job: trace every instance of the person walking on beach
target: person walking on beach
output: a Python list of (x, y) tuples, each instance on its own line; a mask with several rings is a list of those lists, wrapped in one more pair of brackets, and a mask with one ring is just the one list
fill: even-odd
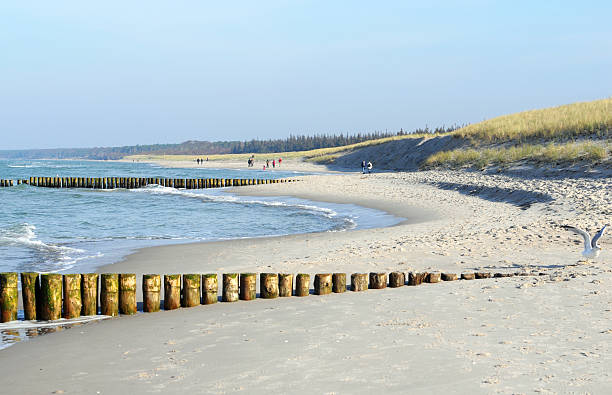
[(366, 172), (366, 162), (364, 159), (361, 163), (362, 170), (362, 174), (365, 174)]
[(371, 162), (369, 160), (367, 164), (368, 174), (371, 173), (373, 166)]
[(270, 159), (266, 160), (266, 168), (269, 168), (269, 160)]
[(274, 158), (272, 162), (273, 168), (275, 168), (276, 161)]
[(282, 162), (282, 158), (279, 158), (278, 163), (280, 168)]

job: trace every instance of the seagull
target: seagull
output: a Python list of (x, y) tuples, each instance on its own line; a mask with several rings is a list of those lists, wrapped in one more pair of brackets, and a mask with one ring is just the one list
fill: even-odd
[(584, 239), (584, 249), (582, 252), (582, 254), (587, 260), (595, 258), (599, 256), (601, 249), (597, 244), (599, 239), (604, 233), (609, 224), (606, 224), (596, 233), (592, 239), (589, 233), (584, 230), (571, 226), (564, 226), (564, 228), (582, 236)]

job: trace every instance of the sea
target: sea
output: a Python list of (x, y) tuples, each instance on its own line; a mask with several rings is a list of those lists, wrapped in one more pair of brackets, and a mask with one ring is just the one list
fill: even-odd
[[(152, 185), (139, 189), (114, 189), (110, 190), (41, 188), (22, 184), (17, 186), (0, 188), (0, 272), (37, 272), (80, 273), (93, 271), (99, 266), (116, 262), (137, 249), (159, 245), (260, 237), (317, 232), (338, 232), (394, 225), (402, 219), (380, 211), (349, 204), (338, 204), (315, 202), (286, 196), (270, 197), (237, 196), (229, 192), (229, 188), (189, 190)], [(61, 160), (0, 160), (0, 178), (18, 180), (33, 177), (140, 177), (167, 178), (256, 178), (265, 179), (290, 178), (307, 174), (277, 169), (272, 170), (252, 169), (215, 169), (213, 162), (206, 162), (198, 168), (167, 168), (155, 164), (136, 162)]]

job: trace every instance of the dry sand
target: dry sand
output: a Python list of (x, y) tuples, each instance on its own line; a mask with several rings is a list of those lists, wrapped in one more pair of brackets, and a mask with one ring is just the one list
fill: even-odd
[(296, 183), (236, 188), (236, 192), (254, 195), (289, 195), (323, 201), (360, 203), (404, 216), (408, 220), (389, 228), (147, 248), (132, 255), (123, 262), (105, 267), (100, 271), (141, 273), (257, 271), (284, 272), (432, 271), (528, 271), (544, 275), (452, 282), (363, 292), (219, 304), (108, 320), (73, 328), (18, 344), (0, 352), (1, 369), (0, 392), (9, 393), (229, 393), (466, 393), (610, 393), (612, 389), (612, 266), (612, 238), (609, 234), (600, 239), (604, 251), (595, 263), (577, 264), (583, 241), (558, 226), (566, 223), (594, 230), (611, 221), (612, 180), (608, 178), (526, 178), (468, 172), (433, 171), (416, 173), (358, 174), (309, 176)]

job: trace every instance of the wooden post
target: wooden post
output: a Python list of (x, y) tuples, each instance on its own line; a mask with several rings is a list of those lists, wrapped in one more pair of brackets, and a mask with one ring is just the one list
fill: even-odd
[(426, 282), (429, 283), (436, 283), (440, 282), (441, 278), (441, 274), (439, 273), (428, 273), (428, 274), (426, 277)]
[(6, 273), (0, 273), (0, 322), (8, 322), (17, 320), (18, 300), (18, 273), (8, 272)]
[(82, 310), (81, 314), (87, 316), (98, 315), (98, 274), (94, 273), (89, 273), (87, 274), (82, 274), (81, 293), (82, 291)]
[(224, 273), (222, 277), (223, 282), (222, 287), (222, 302), (234, 302), (238, 301), (239, 297), (238, 274), (236, 273)]
[(496, 278), (511, 277), (515, 275), (512, 273), (505, 273), (497, 272), (499, 273), (495, 273), (494, 276)]
[(387, 274), (383, 272), (372, 272), (369, 274), (369, 278), (370, 288), (373, 289), (382, 289), (387, 287)]
[(201, 275), (197, 274), (183, 274), (183, 290), (182, 307), (192, 307), (200, 305), (201, 301)]
[(308, 296), (310, 291), (309, 285), (310, 283), (310, 275), (308, 274), (300, 273), (296, 275), (295, 295), (301, 297)]
[(408, 285), (413, 286), (419, 285), (422, 284), (426, 277), (428, 273), (427, 272), (421, 273), (416, 273), (410, 272), (409, 275)]
[(164, 310), (171, 310), (179, 308), (181, 304), (180, 302), (181, 284), (181, 278), (180, 274), (173, 274), (169, 275), (164, 275)]
[(441, 279), (444, 281), (453, 281), (457, 280), (458, 277), (457, 274), (453, 273), (442, 273), (441, 275)]
[(335, 293), (342, 293), (346, 291), (346, 273), (334, 273), (332, 276), (332, 291)]
[(260, 273), (260, 297), (266, 299), (271, 299), (279, 297), (278, 276), (276, 273)]
[(464, 280), (471, 280), (475, 279), (475, 274), (473, 273), (462, 273), (461, 275), (461, 279)]
[(120, 313), (126, 315), (131, 315), (136, 314), (137, 310), (136, 293), (137, 288), (136, 283), (136, 274), (119, 274), (119, 299)]
[(63, 317), (67, 319), (76, 318), (80, 317), (82, 308), (81, 289), (81, 274), (65, 274), (63, 277), (63, 294), (64, 298), (63, 305), (64, 306)]
[(40, 319), (45, 320), (56, 320), (61, 318), (62, 304), (62, 277), (60, 274), (50, 273), (41, 274), (41, 283), (40, 314)]
[(278, 273), (279, 291), (279, 297), (288, 297), (292, 296), (293, 290), (293, 274), (283, 273)]
[(358, 292), (359, 291), (364, 291), (368, 289), (368, 281), (367, 274), (365, 273), (353, 273), (351, 276), (351, 287), (352, 291)]
[(399, 272), (395, 271), (397, 272), (391, 272), (389, 275), (389, 287), (394, 288), (400, 287), (405, 285), (405, 275), (403, 272)]
[(211, 274), (206, 274), (202, 275), (202, 285), (203, 293), (202, 302), (204, 305), (217, 303), (218, 299), (218, 282), (216, 272)]
[(257, 273), (241, 273), (239, 280), (240, 284), (239, 285), (239, 299), (247, 301), (254, 300), (256, 297), (256, 289)]
[(475, 278), (478, 279), (486, 279), (491, 278), (491, 273), (489, 272), (476, 272), (475, 274)]
[(160, 275), (154, 274), (144, 274), (142, 283), (143, 299), (143, 312), (156, 312), (160, 310), (160, 301), (161, 283), (161, 279)]
[(101, 313), (102, 315), (115, 316), (119, 316), (119, 293), (118, 274), (110, 274), (106, 273), (101, 275), (100, 299)]
[(315, 274), (314, 283), (314, 293), (317, 295), (326, 295), (332, 292), (332, 273), (324, 273), (322, 274)]
[(21, 274), (22, 298), (24, 311), (24, 320), (37, 320), (37, 296), (40, 295), (40, 282), (38, 273), (32, 272), (22, 273)]

